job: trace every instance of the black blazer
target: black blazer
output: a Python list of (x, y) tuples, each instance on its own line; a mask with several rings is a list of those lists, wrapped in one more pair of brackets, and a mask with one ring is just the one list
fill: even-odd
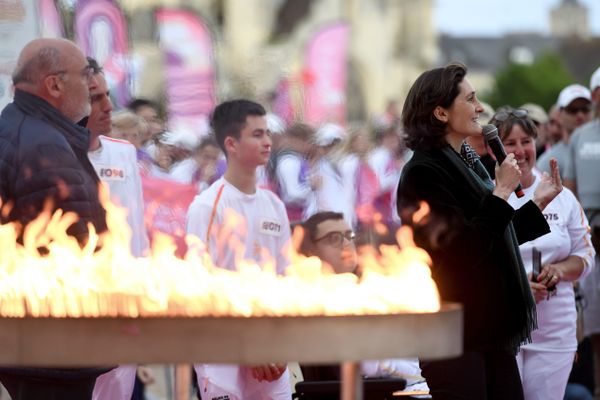
[[(398, 211), (403, 223), (413, 226), (416, 244), (428, 251), (433, 260), (432, 275), (438, 286), (442, 300), (462, 303), (464, 308), (464, 350), (479, 350), (505, 348), (511, 337), (522, 330), (526, 322), (523, 313), (514, 313), (515, 307), (522, 307), (522, 301), (517, 301), (522, 292), (504, 236), (505, 231), (512, 222), (520, 244), (549, 232), (549, 227), (538, 207), (531, 201), (516, 211), (505, 201), (490, 192), (483, 196), (475, 191), (465, 177), (440, 149), (425, 151), (417, 150), (403, 169), (398, 189)], [(421, 201), (427, 202), (431, 210), (430, 214), (419, 223), (412, 222), (412, 215)]]

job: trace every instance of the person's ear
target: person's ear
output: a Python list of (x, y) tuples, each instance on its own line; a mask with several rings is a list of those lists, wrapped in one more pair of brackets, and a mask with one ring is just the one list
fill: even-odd
[(227, 136), (224, 141), (225, 150), (227, 151), (227, 154), (232, 154), (235, 152), (237, 145), (237, 141), (235, 138), (231, 136)]
[(55, 98), (59, 98), (64, 88), (64, 84), (59, 75), (53, 75), (55, 74), (46, 76), (43, 81), (43, 86), (45, 90), (50, 96)]
[(434, 109), (433, 113), (435, 117), (435, 118), (444, 123), (448, 123), (448, 111), (444, 108), (440, 106), (438, 106)]

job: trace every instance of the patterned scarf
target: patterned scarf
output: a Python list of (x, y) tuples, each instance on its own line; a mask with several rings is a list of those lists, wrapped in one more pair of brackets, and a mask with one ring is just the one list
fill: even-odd
[(463, 142), (463, 143), (460, 150), (460, 155), (461, 157), (470, 168), (474, 170), (476, 164), (479, 159), (480, 161), (480, 157), (478, 154), (467, 142)]

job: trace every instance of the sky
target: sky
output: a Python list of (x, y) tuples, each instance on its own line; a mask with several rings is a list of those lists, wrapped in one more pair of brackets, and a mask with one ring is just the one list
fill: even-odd
[[(549, 11), (562, 1), (560, 0), (434, 0), (435, 8), (434, 13), (438, 31), (455, 36), (500, 36), (507, 33), (516, 32), (535, 32), (549, 35)], [(588, 22), (593, 36), (600, 36), (600, 0), (578, 0), (588, 8)]]

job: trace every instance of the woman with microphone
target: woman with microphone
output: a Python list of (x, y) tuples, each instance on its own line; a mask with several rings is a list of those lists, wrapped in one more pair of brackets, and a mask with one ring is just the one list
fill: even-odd
[[(577, 349), (576, 326), (576, 312), (573, 282), (589, 272), (594, 263), (594, 254), (588, 222), (580, 205), (573, 193), (566, 187), (543, 211), (550, 228), (550, 233), (521, 245), (520, 250), (525, 269), (530, 278), (529, 283), (536, 302), (538, 329), (532, 332), (532, 343), (522, 346), (517, 356), (517, 360), (523, 384), (525, 400), (562, 400)], [(505, 108), (496, 113), (490, 123), (496, 126), (506, 152), (514, 154), (521, 172), (521, 180), (524, 196), (518, 199), (513, 193), (507, 201), (514, 207), (519, 207), (532, 198), (536, 189), (542, 180), (542, 173), (536, 169), (536, 144), (537, 128), (524, 109)], [(539, 264), (533, 262), (535, 250), (541, 252)]]
[[(433, 262), (432, 275), (438, 286), (442, 300), (462, 303), (464, 312), (463, 355), (454, 359), (422, 363), (422, 369), (434, 399), (500, 399), (515, 400), (524, 399), (515, 356), (520, 345), (531, 340), (531, 333), (536, 327), (535, 305), (517, 245), (549, 232), (549, 227), (541, 211), (562, 189), (558, 168), (554, 167), (552, 176), (543, 178), (530, 201), (515, 211), (507, 201), (521, 179), (521, 172), (512, 152), (496, 169), (496, 185), (492, 183), (478, 156), (465, 142), (466, 138), (482, 136), (482, 129), (477, 118), (483, 109), (470, 82), (465, 78), (468, 69), (463, 64), (455, 63), (424, 72), (411, 87), (403, 108), (402, 119), (407, 144), (415, 153), (403, 170), (398, 189), (398, 211), (403, 223), (413, 226), (415, 242), (429, 252)], [(413, 216), (425, 202), (431, 211), (423, 217)]]

